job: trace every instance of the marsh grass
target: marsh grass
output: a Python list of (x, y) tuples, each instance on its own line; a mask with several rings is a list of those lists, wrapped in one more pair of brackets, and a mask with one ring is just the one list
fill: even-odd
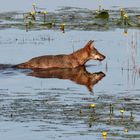
[(123, 67), (122, 65), (122, 73), (125, 69), (127, 72), (127, 80), (128, 86), (129, 88), (130, 84), (134, 86), (135, 84), (135, 82), (138, 75), (139, 77), (139, 72), (140, 68), (139, 64), (138, 60), (139, 62), (138, 56), (139, 58), (138, 51), (138, 32), (136, 31), (134, 31), (131, 36), (131, 41), (130, 39), (129, 41), (127, 37), (128, 33), (123, 35), (127, 36), (126, 37), (127, 42), (126, 47), (127, 45), (126, 54), (126, 62)]

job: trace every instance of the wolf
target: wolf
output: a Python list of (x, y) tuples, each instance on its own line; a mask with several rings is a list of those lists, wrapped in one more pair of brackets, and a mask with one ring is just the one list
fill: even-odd
[(105, 56), (102, 54), (94, 47), (93, 42), (91, 39), (85, 46), (85, 47), (78, 50), (70, 54), (51, 55), (46, 55), (33, 58), (27, 62), (16, 65), (17, 68), (32, 69), (41, 69), (58, 68), (74, 68), (85, 65), (86, 62), (90, 60), (97, 60), (101, 61), (105, 59)]

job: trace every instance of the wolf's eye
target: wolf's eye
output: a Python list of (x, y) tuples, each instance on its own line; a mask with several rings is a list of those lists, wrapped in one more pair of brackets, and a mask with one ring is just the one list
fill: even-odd
[(96, 50), (94, 53), (95, 55), (99, 53), (97, 52)]

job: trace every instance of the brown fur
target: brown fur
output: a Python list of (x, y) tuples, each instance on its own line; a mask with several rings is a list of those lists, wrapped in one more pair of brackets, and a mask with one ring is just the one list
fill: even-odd
[(91, 73), (87, 72), (84, 66), (80, 66), (82, 67), (78, 67), (71, 69), (64, 69), (56, 68), (44, 70), (45, 69), (34, 69), (33, 72), (32, 72), (27, 75), (41, 78), (53, 78), (64, 79), (68, 79), (75, 82), (76, 83), (81, 85), (85, 85), (91, 93), (93, 89), (93, 86), (105, 76), (106, 75), (102, 72)]
[(84, 48), (80, 49), (73, 53), (68, 55), (63, 54), (61, 55), (49, 55), (37, 57), (33, 58), (30, 60), (24, 63), (17, 65), (18, 68), (32, 68), (30, 69), (39, 68), (43, 69), (52, 68), (73, 68), (84, 65), (85, 63), (91, 59), (96, 60), (103, 61), (101, 60), (105, 59), (105, 56), (98, 52), (96, 48), (94, 48), (93, 43), (93, 41), (89, 41)]

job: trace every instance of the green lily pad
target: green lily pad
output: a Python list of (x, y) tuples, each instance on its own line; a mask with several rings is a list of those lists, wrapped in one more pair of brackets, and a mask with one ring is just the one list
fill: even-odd
[(101, 10), (103, 11), (98, 11), (97, 15), (94, 17), (98, 18), (107, 19), (109, 18), (109, 14), (107, 10)]

